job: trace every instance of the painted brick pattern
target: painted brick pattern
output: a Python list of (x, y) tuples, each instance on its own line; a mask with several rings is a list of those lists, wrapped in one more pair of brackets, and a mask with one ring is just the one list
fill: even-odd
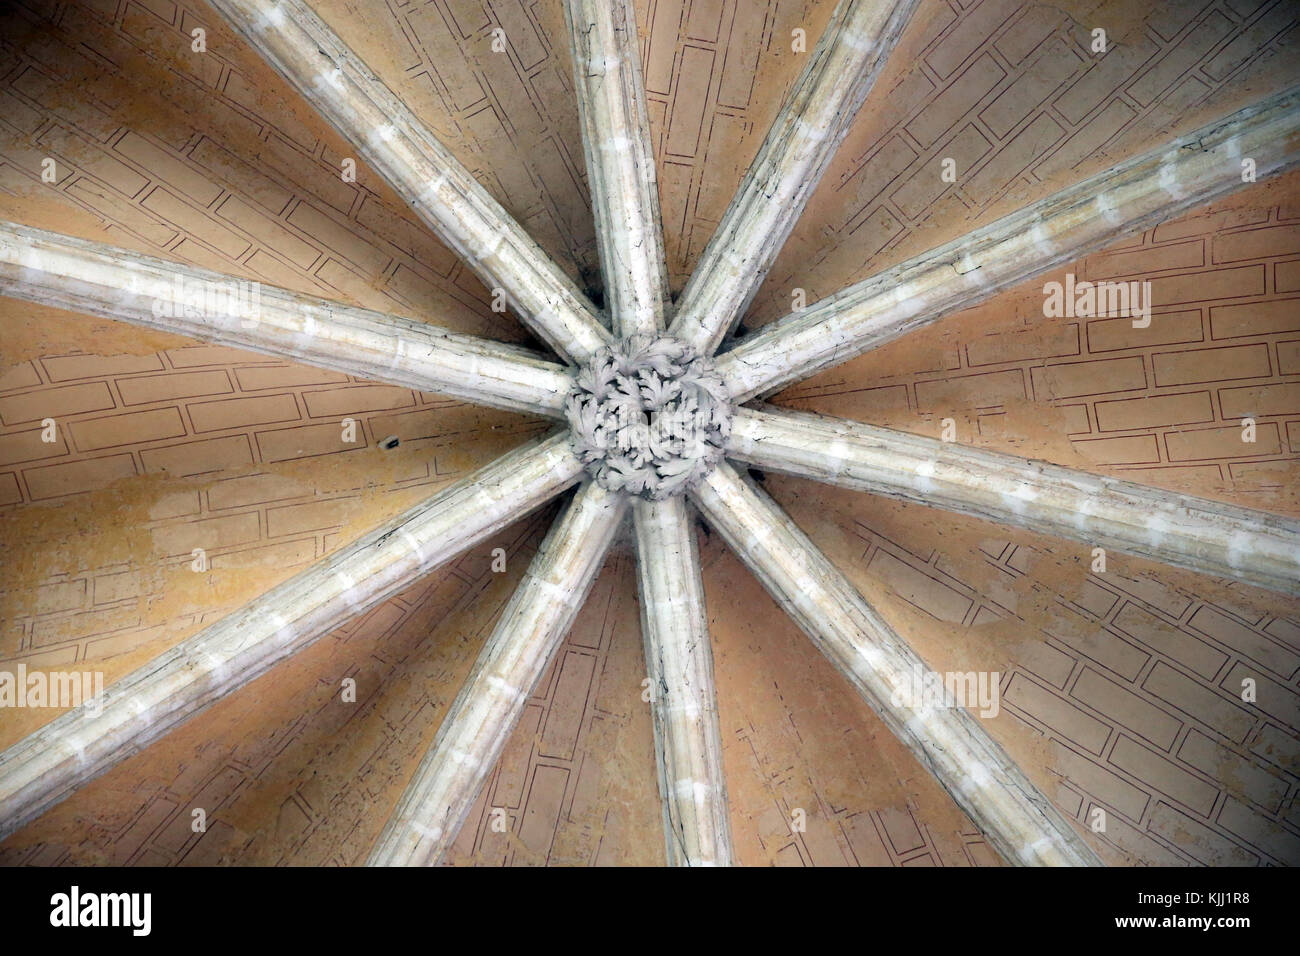
[[(269, 837), (277, 863), (357, 863), (340, 857), (336, 834), (321, 830), (328, 822), (345, 830), (356, 821), (343, 819), (350, 804), (353, 815), (366, 812), (366, 801), (351, 800), (345, 790), (323, 805), (312, 782), (312, 764), (338, 762), (340, 747), (386, 705), (381, 690), (388, 679), (398, 679), (412, 657), (427, 655), (437, 626), (480, 598), (493, 575), (486, 552), (468, 554), (323, 639), (329, 654), (322, 674), (305, 682), (286, 678), (281, 686), (292, 688), (292, 698), (277, 702), (289, 716), (286, 722), (253, 736), (203, 735), (168, 780), (147, 769), (133, 795), (135, 803), (123, 819), (92, 825), (74, 841), (61, 832), (57, 839), (14, 849), (0, 848), (0, 859), (6, 864), (52, 865), (71, 860), (79, 853), (97, 852), (105, 862), (122, 865), (214, 865), (262, 851)], [(241, 829), (238, 802), (244, 796), (256, 798), (267, 777), (287, 790), (276, 810), (273, 834), (248, 833)], [(368, 751), (350, 784), (363, 793), (405, 745), (404, 734), (390, 734), (378, 747)], [(545, 528), (547, 512), (506, 531), (492, 542), (526, 563)], [(418, 722), (435, 703), (437, 683), (405, 702), (409, 710), (399, 723)], [(357, 681), (357, 704), (341, 703), (338, 687), (345, 676)], [(193, 832), (192, 809), (204, 808), (208, 823), (206, 832)], [(287, 785), (281, 775), (286, 765), (306, 769), (298, 780), (290, 769)], [(196, 718), (193, 724), (216, 723), (210, 711)], [(246, 699), (259, 688), (256, 683), (235, 695)]]
[[(1300, 213), (1295, 199), (1300, 177), (1291, 173), (1267, 193), (1249, 191), (1150, 230), (946, 319), (938, 326), (786, 389), (781, 402), (936, 435), (945, 416), (958, 422), (958, 440), (1018, 451), (1025, 449), (1022, 416), (1026, 408), (1051, 407), (1053, 426), (1066, 439), (1051, 446), (1061, 462), (1154, 484), (1172, 481), (1200, 495), (1232, 494), (1257, 507), (1287, 507), (1285, 494), (1300, 455), (1300, 367), (1288, 364), (1300, 332), (1300, 299), (1287, 283), (1288, 268), (1300, 253), (1300, 233), (1291, 227)], [(1064, 281), (1067, 272), (1080, 281), (1150, 282), (1153, 313), (1149, 329), (1134, 328), (1132, 318), (1042, 317), (1044, 283)], [(907, 350), (920, 338), (930, 344), (919, 360)], [(1247, 417), (1255, 423), (1253, 443), (1242, 425)]]
[(670, 285), (675, 292), (683, 287), (695, 260), (706, 245), (787, 92), (796, 79), (806, 55), (791, 51), (792, 30), (804, 29), (808, 51), (812, 51), (834, 4), (793, 0), (650, 0), (636, 5), (648, 106), (654, 143)]
[[(900, 599), (939, 621), (957, 624), (977, 642), (982, 628), (997, 627), (999, 621), (1032, 619), (1030, 607), (1020, 607), (1014, 583), (1028, 576), (1033, 592), (1052, 605), (1040, 642), (1021, 649), (1001, 684), (1003, 709), (1054, 744), (1061, 789), (1053, 796), (1061, 809), (1087, 827), (1097, 807), (1106, 813), (1107, 829), (1096, 836), (1136, 862), (1154, 865), (1296, 865), (1299, 830), (1294, 810), (1300, 787), (1300, 647), (1296, 621), (1286, 600), (1262, 595), (1229, 607), (1208, 602), (1186, 586), (1168, 585), (1150, 574), (1132, 578), (1117, 570), (1088, 575), (1077, 593), (1054, 592), (1034, 571), (1062, 545), (1046, 549), (989, 538), (980, 547), (983, 570), (940, 550), (918, 554), (857, 522), (853, 531), (867, 543), (856, 562)], [(1006, 579), (1006, 587), (974, 588), (962, 579), (983, 578), (990, 568)], [(1242, 679), (1255, 679), (1259, 702), (1242, 701)], [(903, 565), (910, 574), (880, 574), (883, 565)], [(951, 612), (955, 606), (967, 607), (959, 620)]]
[[(110, 241), (156, 255), (387, 311), (416, 315), (461, 331), (518, 339), (522, 332), (511, 318), (490, 312), (488, 291), (363, 164), (352, 184), (342, 179), (340, 162), (348, 150), (293, 92), (206, 9), (167, 2), (147, 6), (125, 3), (7, 10), (0, 48), (0, 184), (9, 195), (33, 195), (81, 210), (108, 226)], [(505, 163), (490, 174), (472, 150), (503, 160), (502, 144), (512, 140), (498, 122), (520, 81), (540, 84), (528, 100), (572, 107), (567, 60), (560, 66), (549, 52), (520, 77), (507, 64), (518, 59), (511, 54), (490, 57), (500, 94), (489, 97), (490, 86), (457, 117), (461, 124), (441, 133), (521, 221), (550, 244), (550, 251), (577, 276), (594, 242), (574, 222), (573, 208), (587, 208), (567, 146), (578, 141), (566, 113), (562, 131), (540, 111), (510, 157), (522, 165), (508, 179)], [(426, 40), (436, 23), (454, 52), (437, 61), (458, 64), (489, 36), (488, 18), (468, 36), (434, 5), (406, 11), (393, 6), (390, 27), (400, 36), (405, 29), (422, 64), (408, 71), (411, 84), (436, 83), (427, 46), (420, 46), (409, 21), (419, 19)], [(190, 31), (200, 24), (209, 30), (209, 52), (192, 54)], [(55, 159), (56, 183), (41, 182), (41, 161)], [(518, 12), (539, 38), (543, 35), (516, 0), (498, 5)], [(558, 240), (561, 235), (578, 237), (572, 247)]]
[[(1296, 82), (1300, 74), (1295, 50), (1300, 19), (1286, 0), (1244, 5), (1196, 0), (1120, 10), (1090, 10), (1086, 23), (1051, 5), (1000, 0), (934, 0), (921, 4), (890, 68), (884, 72), (750, 310), (745, 322), (753, 328), (790, 312), (792, 289), (803, 288), (809, 303), (1106, 167)], [(1092, 53), (1092, 27), (1108, 28), (1107, 53)], [(956, 183), (944, 183), (939, 175), (944, 157), (956, 161)], [(1196, 254), (1190, 248), (1163, 250), (1163, 256)], [(1255, 276), (1242, 273), (1235, 281), (1250, 282)]]
[[(547, 427), (543, 422), (475, 409), (447, 398), (358, 381), (345, 375), (285, 363), (232, 349), (193, 345), (146, 356), (60, 355), (33, 360), (11, 369), (0, 397), (0, 487), (11, 491), (0, 511), (13, 512), (27, 504), (76, 506), (78, 498), (122, 480), (147, 476), (182, 479), (157, 509), (149, 525), (155, 558), (165, 566), (189, 565), (194, 548), (204, 548), (211, 569), (304, 566), (343, 542), (342, 530), (360, 500), (359, 491), (318, 491), (308, 482), (258, 470), (260, 466), (386, 455), (378, 443), (390, 437), (427, 452), (427, 459), (395, 477), (394, 490), (424, 486), (433, 490), (462, 473), (457, 457), (445, 455), (469, 433), (490, 425), (523, 438)], [(141, 567), (71, 568), (48, 583), (58, 595), (31, 602), (7, 622), (0, 660), (24, 659), (34, 664), (100, 658), (131, 649), (159, 634), (159, 627), (141, 628), (138, 608), (145, 579)], [(41, 441), (42, 419), (55, 418), (56, 442)], [(344, 441), (344, 420), (355, 421), (355, 442)]]

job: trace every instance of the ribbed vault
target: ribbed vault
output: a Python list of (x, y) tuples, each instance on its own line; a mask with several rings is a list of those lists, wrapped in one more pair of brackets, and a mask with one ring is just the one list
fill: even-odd
[[(951, 379), (902, 384), (908, 412), (925, 411), (929, 432), (897, 423), (873, 424), (852, 404), (836, 409), (835, 395), (892, 401), (885, 394), (914, 374), (949, 368), (940, 320), (959, 312), (951, 327), (978, 327), (982, 309), (1027, 301), (1064, 267), (1110, 261), (1087, 274), (1145, 275), (1123, 263), (1124, 250), (1154, 248), (1155, 277), (1191, 264), (1186, 247), (1201, 227), (1218, 282), (1247, 282), (1258, 258), (1261, 288), (1254, 296), (1286, 293), (1300, 93), (1283, 85), (1242, 98), (1237, 85), (1206, 99), (1156, 141), (1136, 141), (1111, 163), (1083, 162), (995, 187), (996, 164), (983, 165), (956, 195), (897, 192), (892, 207), (913, 221), (837, 223), (826, 189), (842, 192), (853, 175), (836, 149), (846, 143), (859, 152), (914, 73), (901, 75), (900, 59), (924, 48), (927, 67), (952, 94), (906, 122), (892, 142), (920, 158), (938, 139), (939, 117), (992, 57), (939, 41), (955, 12), (934, 4), (844, 1), (821, 12), (819, 31), (792, 70), (759, 139), (741, 137), (729, 201), (712, 200), (716, 225), (706, 244), (670, 227), (684, 222), (671, 176), (687, 178), (695, 210), (717, 186), (670, 157), (683, 148), (680, 127), (664, 130), (661, 50), (654, 33), (670, 5), (574, 1), (526, 22), (542, 52), (549, 37), (578, 101), (573, 115), (555, 106), (539, 127), (511, 142), (521, 155), (556, 143), (555, 130), (580, 131), (587, 194), (495, 184), (472, 164), (488, 162), (458, 130), (441, 130), (421, 115), (420, 96), (406, 77), (377, 69), (397, 39), (382, 27), (360, 27), (354, 40), (339, 9), (218, 0), (206, 14), (239, 68), (266, 73), (261, 57), (300, 98), (293, 106), (302, 138), (319, 137), (318, 167), (354, 152), (365, 175), (381, 179), (375, 211), (366, 214), (377, 234), (445, 265), (413, 287), (401, 261), (385, 269), (382, 286), (322, 295), (284, 271), (282, 284), (252, 265), (221, 269), (215, 257), (149, 241), (147, 229), (43, 228), (20, 198), (0, 233), (0, 292), (36, 307), (134, 324), (175, 352), (176, 335), (235, 348), (290, 365), (269, 366), (268, 388), (282, 369), (322, 369), (319, 384), (373, 382), (419, 396), (420, 413), (437, 411), (427, 392), (509, 413), (456, 411), (469, 416), (464, 443), (455, 428), (433, 428), (419, 448), (441, 450), (422, 473), (409, 443), (383, 467), (392, 469), (395, 496), (359, 484), (346, 465), (329, 476), (337, 489), (380, 500), (356, 512), (374, 520), (313, 544), (312, 560), (268, 589), (247, 581), (245, 601), (216, 616), (195, 608), (185, 636), (109, 684), (102, 714), (70, 712), (41, 727), (24, 727), (0, 757), (0, 832), (23, 844), (24, 827), (58, 819), (61, 801), (100, 778), (122, 788), (121, 761), (145, 748), (168, 747), (168, 733), (219, 720), (231, 735), (242, 724), (232, 701), (267, 693), (285, 670), (288, 688), (326, 708), (328, 695), (311, 688), (309, 663), (348, 653), (349, 629), (393, 607), (401, 653), (358, 632), (376, 679), (407, 688), (426, 727), (390, 751), (407, 771), (375, 777), (370, 794), (383, 819), (368, 820), (346, 859), (374, 864), (435, 864), (455, 853), (480, 852), (511, 814), (488, 798), (505, 786), (499, 769), (518, 745), (521, 724), (542, 739), (570, 705), (564, 675), (599, 660), (612, 684), (635, 696), (644, 690), (649, 713), (606, 702), (586, 732), (616, 749), (635, 750), (636, 729), (651, 731), (665, 861), (685, 865), (737, 863), (736, 806), (754, 807), (752, 794), (733, 784), (745, 733), (726, 708), (747, 690), (724, 666), (770, 644), (769, 653), (790, 655), (784, 636), (739, 639), (732, 583), (743, 564), (826, 659), (811, 674), (832, 684), (880, 759), (914, 794), (907, 816), (877, 814), (874, 825), (888, 833), (891, 859), (941, 842), (915, 823), (916, 814), (955, 821), (943, 839), (989, 850), (1009, 864), (1094, 864), (1173, 851), (1135, 829), (1172, 833), (1189, 808), (1217, 826), (1184, 843), (1202, 863), (1220, 828), (1268, 832), (1273, 859), (1288, 860), (1297, 838), (1277, 815), (1296, 790), (1284, 753), (1299, 660), (1295, 647), (1294, 598), (1300, 580), (1300, 525), (1287, 501), (1260, 508), (1217, 487), (1167, 487), (1171, 474), (1137, 480), (1082, 459), (981, 445), (996, 416), (1016, 412), (1015, 397), (972, 407), (951, 398)], [(617, 465), (631, 480), (594, 481), (567, 429), (584, 420), (567, 410), (570, 395), (604, 394), (610, 363), (627, 362), (622, 389), (649, 388), (656, 409), (668, 388), (707, 390), (729, 409), (710, 439), (724, 444), (687, 482), (674, 482), (691, 450)], [(1151, 404), (1197, 394), (1191, 387), (1233, 378), (1232, 372), (1198, 371), (1193, 359), (1137, 358), (1145, 387), (1181, 383), (1190, 390), (1068, 404), (1126, 386), (1080, 382), (1088, 376), (1133, 374), (1126, 366), (1072, 372), (1064, 362), (1001, 369), (1058, 408), (1086, 408), (1064, 434), (1128, 432), (1124, 401)], [(1266, 382), (1220, 388), (1208, 418), (1169, 415), (1169, 424), (1202, 426), (1162, 438), (1158, 461), (1198, 461), (1191, 443), (1234, 438), (1239, 418), (1293, 446), (1286, 393), (1294, 343), (1223, 344), (1267, 357)], [(894, 567), (885, 580), (908, 605), (927, 609), (919, 592), (953, 574), (945, 552), (955, 540), (976, 564), (989, 598), (980, 607), (1024, 612), (1010, 629), (1038, 630), (1080, 654), (1075, 666), (1059, 647), (1017, 648), (998, 636), (982, 658), (953, 626), (983, 624), (970, 601), (933, 617), (933, 627), (873, 592), (854, 549), (871, 556), (868, 568)], [(952, 669), (1014, 674), (1001, 688), (1031, 729), (1062, 732), (1046, 757), (1032, 735), (984, 720), (950, 700), (913, 705), (898, 698), (928, 673)], [(1210, 776), (1234, 755), (1222, 742), (1125, 689), (1113, 675), (1211, 725), (1228, 744), (1251, 744), (1251, 752), (1283, 773), (1253, 764), (1222, 791), (1177, 765), (1181, 759)], [(178, 285), (260, 284), (258, 311), (252, 316), (218, 304), (196, 314), (155, 309)], [(974, 340), (993, 360), (974, 359), (967, 344), (958, 367), (1000, 366), (1026, 336), (1046, 348), (1030, 311), (1005, 330), (997, 318)], [(1285, 302), (1260, 307), (1264, 327), (1208, 305), (1203, 317), (1213, 338), (1240, 339), (1274, 328), (1285, 336)], [(1129, 602), (1107, 588), (1106, 568), (1083, 590), (1044, 597), (1033, 573), (1048, 581), (1092, 563), (1103, 548)], [(835, 248), (819, 248), (817, 234), (839, 247), (865, 226), (864, 236), (893, 231), (888, 251), (838, 270)], [(1017, 34), (995, 19), (999, 56), (1041, 31), (1064, 43), (1052, 15), (1034, 7)], [(817, 807), (787, 805), (760, 823), (763, 843), (784, 827), (798, 835), (809, 813), (835, 818), (834, 800)], [(635, 591), (645, 664), (638, 670), (613, 635)], [(498, 68), (489, 56), (460, 72), (437, 73), (452, 103)], [(892, 554), (893, 529), (914, 526), (931, 574)], [(444, 616), (438, 635), (474, 633), (473, 649), (429, 645), (417, 623)], [(246, 231), (258, 211), (220, 190), (208, 201)], [(1101, 776), (1100, 756), (1156, 789), (1140, 798)], [(499, 343), (503, 301), (531, 336), (533, 349)], [(415, 685), (432, 671), (456, 698), (421, 707)], [(1162, 284), (1156, 346), (1185, 312)], [(1211, 638), (1192, 663), (1177, 631), (1146, 607)], [(1118, 326), (1068, 326), (1100, 355)], [(510, 541), (508, 568), (472, 568), (470, 558)], [(793, 289), (786, 240), (808, 257), (807, 285)], [(331, 220), (302, 206), (282, 215), (324, 235)], [(1209, 596), (1178, 610), (1153, 580)], [(356, 760), (324, 743), (307, 765), (319, 769)], [(991, 102), (979, 116), (990, 131), (1021, 126)], [(838, 824), (841, 843), (869, 845), (864, 820)], [(876, 527), (853, 516), (860, 492), (878, 496)], [(369, 708), (366, 728), (394, 744), (383, 706)], [(42, 145), (59, 135), (95, 137), (43, 122), (29, 130)], [(917, 212), (935, 208), (961, 209), (936, 233)], [(1232, 702), (1244, 677), (1266, 687), (1265, 700)], [(363, 438), (379, 454), (388, 430), (368, 419)], [(288, 404), (328, 408), (326, 390), (295, 395)], [(569, 770), (554, 763), (533, 765), (529, 786)], [(157, 149), (137, 135), (116, 141), (137, 157)], [(113, 79), (109, 106), (133, 95), (130, 78)], [(740, 96), (724, 68), (714, 106)], [(78, 449), (95, 448), (91, 424), (71, 426)], [(221, 408), (188, 409), (182, 427), (204, 432), (195, 415), (221, 415)], [(779, 751), (752, 754), (758, 765), (782, 773)], [(1096, 809), (1115, 817), (1115, 829), (1089, 832)], [(35, 96), (30, 67), (16, 66), (17, 88)], [(1242, 22), (1242, 36), (1265, 37), (1262, 15)], [(31, 36), (59, 42), (61, 32), (26, 21)], [(645, 809), (631, 810), (611, 826), (645, 823)], [(33, 502), (42, 487), (24, 471), (23, 489)], [(257, 451), (265, 465), (276, 455), (258, 432)], [(573, 204), (589, 196), (591, 230)], [(1198, 676), (1217, 690), (1176, 689)], [(120, 383), (109, 407), (133, 404)], [(419, 289), (411, 306), (381, 302)], [(180, 199), (158, 190), (147, 210)], [(1258, 362), (1258, 355), (1224, 354), (1225, 363)], [(519, 840), (540, 810), (521, 812)], [(1156, 620), (1132, 641), (1139, 613)], [(534, 702), (541, 695), (552, 702), (540, 723)], [(569, 794), (556, 815), (581, 813)], [(1144, 49), (1132, 23), (1119, 36)], [(860, 527), (858, 544), (845, 543), (845, 527)], [(1248, 186), (1241, 160), (1249, 159), (1257, 185)], [(1233, 226), (1265, 224), (1252, 239)], [(690, 357), (712, 358), (701, 378)], [(199, 508), (219, 512), (208, 489)], [(999, 583), (999, 576), (1023, 576), (1019, 585)]]

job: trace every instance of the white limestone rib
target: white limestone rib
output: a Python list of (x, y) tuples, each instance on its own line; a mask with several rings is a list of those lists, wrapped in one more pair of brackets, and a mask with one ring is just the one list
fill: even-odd
[(1254, 159), (1259, 180), (1300, 163), (1300, 88), (1293, 88), (1204, 127), (1168, 145), (1133, 158), (979, 229), (858, 283), (758, 330), (715, 360), (736, 402), (768, 393), (879, 346), (951, 312), (971, 306), (1016, 283), (1078, 259), (1121, 238), (1224, 196), (1243, 185), (1241, 160)]
[(839, 668), (886, 724), (931, 772), (998, 851), (1009, 863), (1035, 865), (1101, 865), (1098, 858), (1070, 825), (963, 706), (936, 706), (910, 699), (912, 690), (929, 668), (773, 500), (724, 461), (691, 493), (696, 503), (732, 548), (829, 660)]
[(636, 31), (635, 13), (630, 0), (566, 0), (566, 11), (585, 158), (604, 280), (606, 304), (618, 335), (654, 334), (664, 329), (667, 281), (656, 172)]
[(764, 469), (785, 472), (1070, 539), (1287, 593), (1300, 593), (1300, 520), (983, 449), (975, 448), (852, 421), (764, 406), (736, 410), (727, 454)]
[(565, 398), (573, 379), (564, 367), (522, 348), (447, 331), (410, 319), (359, 308), (113, 247), (7, 222), (0, 222), (0, 294), (246, 349), (378, 381), (447, 394), (479, 404), (562, 418)]
[(633, 507), (637, 547), (643, 641), (650, 687), (660, 793), (663, 810), (667, 860), (671, 866), (731, 865), (733, 861), (730, 822), (711, 648), (695, 534), (684, 499), (676, 497), (659, 502), (636, 500)]
[(251, 44), (390, 184), (491, 289), (500, 288), (520, 318), (561, 355), (580, 363), (610, 338), (587, 299), (524, 230), (319, 16), (302, 0), (213, 0), (212, 4)]
[(255, 679), (280, 661), (412, 583), (426, 573), (550, 499), (577, 480), (582, 465), (570, 450), (567, 435), (561, 433), (511, 452), (296, 575), (109, 686), (100, 712), (70, 710), (0, 754), (0, 839), (23, 826), (83, 784), (142, 749), (218, 699)]
[(370, 855), (368, 866), (435, 865), (454, 839), (525, 706), (586, 597), (627, 508), (627, 498), (588, 482), (580, 489), (562, 517), (552, 527), (479, 656), (471, 674), (449, 710), (429, 751), (424, 756)]
[(917, 0), (841, 0), (809, 60), (777, 117), (681, 295), (671, 331), (705, 354), (711, 354), (746, 308), (770, 268), (917, 6)]

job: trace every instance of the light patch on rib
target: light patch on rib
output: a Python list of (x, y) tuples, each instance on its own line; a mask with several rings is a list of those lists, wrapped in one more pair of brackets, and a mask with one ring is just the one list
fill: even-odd
[(323, 72), (317, 75), (314, 80), (314, 84), (317, 89), (323, 90), (327, 88), (339, 92), (343, 92), (345, 88), (343, 73), (341, 69), (337, 68), (328, 72)]
[(927, 741), (931, 740), (929, 722), (935, 711), (930, 705), (925, 705), (917, 709), (913, 717), (906, 721), (905, 728), (914, 738), (920, 741)]
[(830, 443), (827, 456), (830, 467), (831, 474), (837, 476), (843, 473), (847, 468), (851, 452), (847, 443), (841, 439), (835, 439)]
[(1102, 192), (1097, 195), (1094, 201), (1102, 216), (1109, 225), (1116, 226), (1121, 225), (1125, 218), (1116, 206), (1108, 193)]
[(407, 825), (414, 831), (431, 840), (437, 841), (441, 838), (443, 831), (441, 827), (427, 827), (417, 821), (411, 820)]
[(1054, 847), (1054, 843), (1050, 837), (1044, 836), (1033, 842), (1024, 846), (1020, 851), (1021, 858), (1027, 862), (1033, 862), (1038, 860), (1044, 852)]
[(757, 525), (750, 531), (750, 539), (749, 550), (751, 553), (758, 550), (768, 551), (767, 545), (773, 534), (771, 526), (764, 522)]
[(927, 460), (918, 463), (915, 469), (915, 474), (917, 477), (917, 487), (919, 491), (925, 494), (930, 494), (934, 492), (935, 488), (933, 477), (936, 472), (936, 462)]
[(1091, 523), (1090, 519), (1095, 515), (1092, 498), (1085, 498), (1072, 510), (1072, 522), (1077, 529), (1081, 531), (1087, 531)]
[(1018, 482), (1009, 492), (1005, 492), (1000, 496), (1003, 502), (1015, 515), (1023, 517), (1027, 512), (1026, 504), (1036, 500), (1039, 496), (1039, 492), (1026, 482)]
[(814, 123), (810, 123), (799, 117), (795, 119), (795, 126), (801, 137), (812, 142), (820, 142), (826, 139), (830, 131), (827, 127)]
[(748, 267), (749, 257), (741, 252), (736, 246), (728, 245), (723, 251), (722, 256), (723, 260), (735, 271), (745, 271)]
[(844, 31), (840, 37), (840, 42), (852, 49), (861, 52), (868, 52), (875, 48), (876, 44), (874, 37), (869, 34), (850, 31)]
[(1167, 517), (1161, 514), (1152, 514), (1147, 518), (1146, 525), (1149, 540), (1152, 545), (1159, 545), (1165, 538), (1170, 528), (1170, 523)]
[(979, 264), (975, 261), (970, 253), (966, 253), (961, 259), (958, 274), (964, 278), (968, 278), (975, 283), (986, 288), (991, 282)]
[(74, 758), (79, 766), (84, 766), (87, 761), (84, 746), (75, 739), (65, 739), (65, 753)]
[(406, 543), (422, 565), (425, 563), (425, 557), (423, 549), (419, 541), (406, 530), (402, 530), (400, 534), (405, 543)]
[(1055, 254), (1057, 247), (1056, 243), (1051, 238), (1052, 235), (1040, 218), (1035, 224), (1031, 232), (1031, 237), (1038, 247), (1041, 252), (1050, 257)]
[(674, 782), (674, 794), (679, 798), (689, 799), (698, 804), (705, 802), (712, 791), (712, 787), (708, 783), (690, 778), (685, 778)]
[(693, 721), (701, 715), (702, 709), (697, 701), (693, 698), (680, 695), (670, 695), (673, 702), (664, 708), (665, 714), (680, 714)]
[(506, 234), (504, 230), (495, 230), (489, 234), (489, 238), (484, 243), (480, 259), (485, 260), (489, 257), (495, 255), (505, 240)]
[(971, 793), (986, 789), (993, 777), (982, 764), (975, 763), (970, 765), (968, 774), (961, 783), (961, 789), (963, 793)]
[(533, 578), (533, 586), (549, 600), (562, 605), (566, 605), (572, 600), (573, 594), (569, 588), (543, 578)]
[(475, 754), (469, 752), (458, 750), (452, 750), (450, 754), (450, 758), (452, 762), (458, 765), (471, 766), (471, 767), (480, 765), (481, 761)]
[(285, 23), (285, 16), (283, 10), (278, 4), (262, 12), (255, 22), (254, 28), (260, 32), (264, 32), (270, 29), (282, 29)]
[(422, 194), (421, 199), (426, 202), (434, 202), (438, 200), (440, 192), (447, 180), (447, 173), (444, 171), (440, 171), (436, 178), (431, 181), (426, 187)]
[(606, 54), (589, 58), (586, 62), (589, 68), (592, 68), (594, 72), (604, 75), (608, 75), (614, 72), (623, 61), (621, 57), (616, 55)]
[(1248, 532), (1238, 530), (1229, 536), (1226, 557), (1228, 565), (1235, 570), (1240, 570), (1244, 562), (1244, 558), (1254, 550), (1255, 536)]
[(522, 700), (526, 697), (520, 689), (499, 677), (494, 675), (487, 678), (487, 683), (493, 688), (509, 698), (513, 700)]
[(878, 670), (884, 662), (884, 656), (880, 650), (872, 645), (861, 645), (859, 649), (859, 654), (872, 670)]
[(1161, 167), (1159, 177), (1159, 185), (1164, 192), (1176, 199), (1183, 199), (1188, 193), (1181, 187), (1177, 174), (1177, 168), (1172, 162)]

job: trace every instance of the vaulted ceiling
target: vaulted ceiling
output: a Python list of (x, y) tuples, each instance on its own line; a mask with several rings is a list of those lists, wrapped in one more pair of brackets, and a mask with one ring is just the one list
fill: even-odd
[[(416, 503), (550, 428), (547, 420), (9, 297), (0, 300), (0, 668), (98, 670), (110, 683)], [(981, 723), (1107, 864), (1300, 864), (1300, 611), (1294, 596), (1114, 552), (1100, 573), (1084, 543), (761, 470), (755, 478), (934, 670), (999, 674), (1002, 713)], [(949, 418), (958, 442), (1296, 518), (1300, 502), (1300, 171), (1269, 176), (1172, 217), (1140, 223), (1104, 246), (778, 392), (773, 403), (937, 438)], [(540, 344), (339, 134), (209, 6), (186, 0), (10, 4), (0, 28), (0, 218), (495, 340)], [(741, 323), (747, 333), (841, 290), (1296, 85), (1300, 19), (1288, 0), (1026, 3), (1009, 0), (922, 0)], [(0, 843), (0, 863), (363, 863), (560, 508), (552, 503), (474, 547), (123, 761)], [(734, 855), (749, 865), (998, 865), (985, 835), (705, 524), (696, 522), (713, 656)], [(311, 5), (593, 301), (605, 296), (562, 0), (417, 0), (369, 4), (322, 0)], [(624, 530), (443, 863), (480, 865), (663, 864), (665, 852), (631, 528)], [(637, 0), (635, 10), (671, 293), (679, 296), (836, 6), (831, 0)], [(1124, 318), (1044, 317), (1043, 284), (1065, 278), (1151, 282), (1155, 316), (1146, 330)], [(56, 712), (0, 709), (0, 748), (15, 744)], [(358, 422), (360, 443), (340, 441), (342, 418)], [(39, 440), (47, 417), (59, 421), (57, 442)], [(1245, 676), (1258, 682), (1257, 701), (1240, 700)], [(207, 552), (208, 571), (191, 570), (193, 548)], [(955, 183), (937, 175), (943, 159), (955, 159)], [(1255, 442), (1241, 441), (1243, 418), (1255, 419)]]

